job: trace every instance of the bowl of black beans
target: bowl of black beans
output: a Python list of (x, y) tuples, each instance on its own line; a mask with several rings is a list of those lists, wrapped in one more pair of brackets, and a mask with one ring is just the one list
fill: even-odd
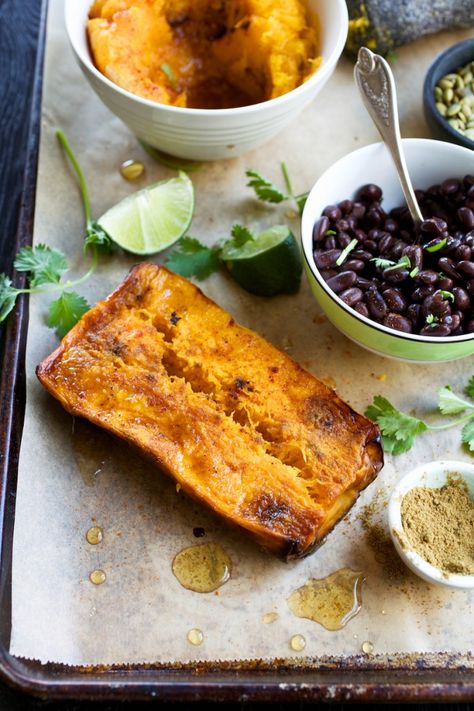
[(403, 143), (408, 167), (424, 219), (421, 224), (415, 226), (407, 209), (390, 155), (382, 143), (369, 145), (344, 157), (322, 175), (310, 193), (302, 219), (302, 236), (306, 272), (315, 296), (326, 315), (339, 330), (362, 346), (381, 355), (414, 362), (444, 362), (474, 354), (474, 152), (454, 144), (424, 139), (405, 139)]

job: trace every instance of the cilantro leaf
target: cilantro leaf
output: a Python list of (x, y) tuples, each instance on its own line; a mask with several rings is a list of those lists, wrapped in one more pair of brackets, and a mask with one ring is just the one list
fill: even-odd
[(474, 410), (474, 404), (462, 399), (453, 392), (451, 386), (445, 386), (438, 391), (439, 398), (438, 407), (442, 414), (448, 415), (461, 413), (468, 409)]
[(62, 338), (90, 308), (88, 302), (81, 296), (75, 292), (69, 292), (63, 291), (59, 298), (50, 303), (47, 322), (48, 326), (55, 328), (58, 337)]
[(173, 88), (176, 88), (176, 77), (171, 67), (168, 63), (163, 63), (160, 67), (163, 72), (166, 76), (168, 80)]
[(13, 287), (10, 279), (4, 274), (0, 274), (0, 322), (4, 321), (5, 319), (12, 310), (15, 304), (18, 293), (18, 290)]
[(259, 199), (266, 202), (277, 203), (282, 202), (290, 197), (281, 192), (273, 183), (253, 169), (248, 169), (246, 174), (250, 179), (246, 186), (253, 188), (256, 194)]
[(474, 453), (474, 418), (468, 421), (464, 426), (462, 432), (462, 442), (468, 445), (469, 450)]
[(371, 262), (374, 262), (376, 267), (381, 269), (385, 269), (395, 265), (397, 264), (393, 261), (388, 259), (374, 257), (374, 258), (370, 259)]
[(413, 446), (414, 440), (417, 436), (428, 429), (427, 425), (423, 421), (397, 410), (387, 399), (381, 396), (375, 396), (372, 404), (365, 412), (366, 416), (378, 423), (382, 434), (385, 451), (396, 455), (409, 450)]
[(185, 277), (195, 276), (198, 280), (204, 280), (211, 274), (220, 268), (220, 262), (219, 257), (221, 249), (215, 247), (211, 248), (204, 245), (196, 239), (188, 236), (184, 236), (178, 241), (176, 247), (167, 257), (165, 261), (166, 266), (171, 270)]
[(386, 268), (387, 272), (398, 268), (406, 268), (411, 269), (411, 263), (409, 258), (407, 255), (403, 255), (398, 261), (398, 262)]
[(466, 394), (471, 397), (474, 398), (474, 375), (469, 379), (468, 384), (465, 389)]
[(44, 284), (55, 283), (59, 283), (61, 276), (69, 269), (65, 255), (59, 250), (47, 246), (43, 244), (39, 244), (34, 247), (29, 246), (21, 248), (17, 254), (14, 262), (14, 266), (17, 271), (30, 273), (29, 281), (30, 287), (34, 287)]
[(227, 247), (232, 241), (232, 246), (238, 248), (242, 246), (247, 242), (255, 239), (253, 235), (249, 229), (239, 224), (234, 224), (231, 231), (232, 239), (225, 243)]
[(103, 252), (112, 252), (115, 246), (111, 238), (98, 222), (93, 221), (86, 227), (86, 235), (84, 245), (84, 250), (86, 251), (90, 248), (97, 248)]

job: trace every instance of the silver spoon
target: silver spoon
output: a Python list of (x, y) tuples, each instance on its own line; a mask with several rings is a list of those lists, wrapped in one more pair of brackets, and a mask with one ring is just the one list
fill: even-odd
[(398, 116), (395, 82), (390, 66), (381, 56), (373, 53), (366, 46), (359, 49), (357, 62), (354, 69), (354, 77), (366, 108), (389, 150), (396, 167), (409, 212), (416, 226), (424, 219), (417, 201), (407, 168), (402, 146)]

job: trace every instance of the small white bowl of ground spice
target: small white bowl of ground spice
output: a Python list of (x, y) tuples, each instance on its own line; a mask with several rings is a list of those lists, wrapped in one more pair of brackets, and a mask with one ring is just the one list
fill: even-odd
[(429, 582), (456, 588), (474, 588), (474, 465), (466, 462), (450, 461), (434, 461), (417, 467), (402, 478), (396, 487), (389, 502), (388, 513), (390, 531), (396, 550), (409, 568), (420, 577)]

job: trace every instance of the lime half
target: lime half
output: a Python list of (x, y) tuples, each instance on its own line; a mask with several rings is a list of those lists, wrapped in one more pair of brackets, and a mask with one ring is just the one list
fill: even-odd
[(194, 209), (194, 193), (193, 184), (186, 173), (180, 172), (178, 177), (158, 182), (130, 195), (110, 209), (98, 220), (99, 225), (109, 234), (112, 240), (126, 251), (140, 255), (149, 255), (164, 250), (181, 237), (187, 230), (191, 221)]
[(262, 232), (256, 239), (247, 241), (240, 247), (224, 246), (221, 257), (232, 276), (243, 288), (252, 293), (263, 296), (271, 296), (282, 293), (292, 293), (298, 290), (301, 281), (302, 265), (300, 249), (291, 231), (284, 225), (279, 225)]

